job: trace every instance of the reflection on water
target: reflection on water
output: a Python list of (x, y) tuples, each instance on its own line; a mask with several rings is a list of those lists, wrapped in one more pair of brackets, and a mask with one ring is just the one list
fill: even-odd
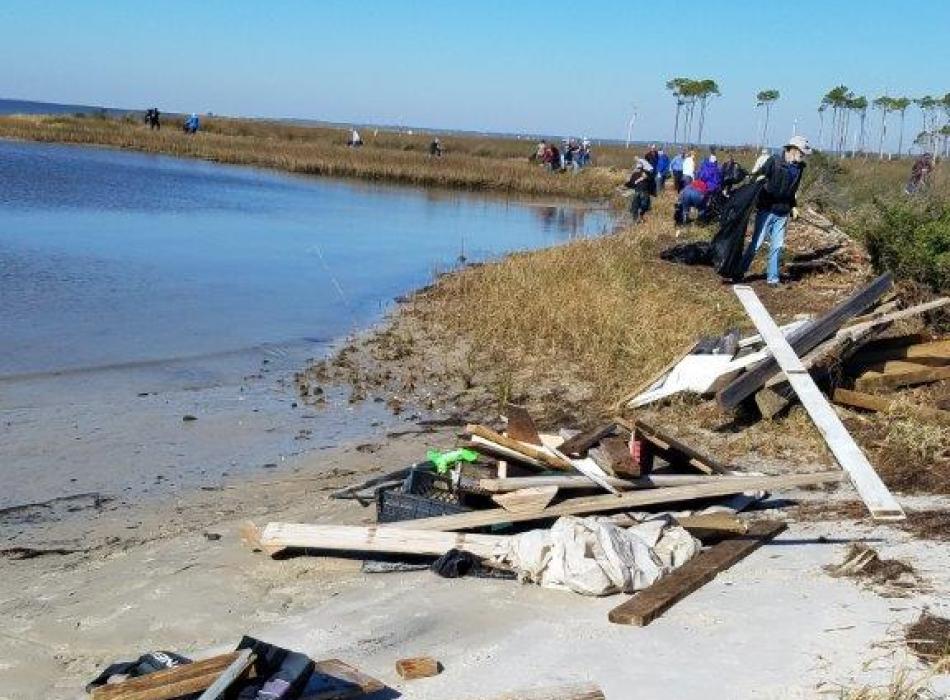
[(601, 234), (610, 224), (605, 212), (436, 191), (288, 176), (266, 171), (98, 149), (0, 142), (0, 352), (0, 377), (226, 353), (267, 344), (296, 344), (313, 337), (327, 342), (374, 321), (394, 297), (429, 281), (434, 270), (451, 268), (462, 255), (469, 261), (484, 260), (512, 250), (547, 246), (574, 237)]

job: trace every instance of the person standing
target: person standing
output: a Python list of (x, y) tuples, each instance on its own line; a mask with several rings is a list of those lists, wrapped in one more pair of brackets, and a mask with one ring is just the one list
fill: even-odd
[(776, 288), (780, 282), (779, 273), (781, 254), (783, 250), (789, 214), (796, 219), (798, 215), (796, 195), (805, 169), (804, 157), (813, 152), (808, 141), (804, 136), (792, 136), (785, 145), (781, 156), (770, 156), (752, 176), (757, 180), (764, 180), (764, 184), (759, 194), (753, 235), (743, 256), (741, 267), (743, 275), (747, 272), (756, 254), (767, 236), (769, 240), (769, 253), (767, 265), (767, 284)]
[(910, 195), (916, 194), (922, 187), (926, 187), (930, 173), (934, 170), (933, 154), (926, 152), (916, 159), (912, 167), (911, 174), (905, 189), (905, 194)]
[(685, 152), (681, 149), (676, 154), (670, 162), (670, 170), (672, 174), (675, 190), (677, 194), (681, 192), (684, 187), (683, 176), (683, 168), (685, 157)]
[(656, 168), (657, 184), (658, 191), (663, 191), (665, 187), (665, 183), (670, 173), (670, 166), (671, 162), (669, 157), (661, 147), (658, 151), (658, 156)]
[(695, 177), (695, 158), (696, 154), (694, 149), (688, 152), (683, 160), (683, 183), (686, 187)]
[(630, 210), (634, 223), (640, 223), (651, 206), (650, 196), (651, 186), (655, 186), (655, 180), (652, 166), (644, 158), (639, 158), (625, 187), (632, 190)]

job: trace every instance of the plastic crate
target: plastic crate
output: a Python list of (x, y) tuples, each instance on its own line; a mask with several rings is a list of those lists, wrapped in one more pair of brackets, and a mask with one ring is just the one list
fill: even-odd
[(470, 510), (464, 503), (463, 496), (453, 489), (450, 477), (438, 474), (423, 468), (416, 468), (410, 471), (401, 488), (384, 489), (377, 492), (376, 498), (378, 522), (392, 522), (460, 513)]

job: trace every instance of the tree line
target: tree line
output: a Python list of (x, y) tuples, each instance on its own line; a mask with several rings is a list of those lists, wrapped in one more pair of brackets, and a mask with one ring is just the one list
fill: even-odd
[[(900, 114), (898, 156), (903, 156), (906, 112), (913, 105), (919, 109), (922, 117), (922, 129), (913, 140), (915, 145), (936, 155), (938, 144), (942, 144), (944, 156), (950, 155), (950, 92), (941, 97), (928, 95), (918, 98), (883, 95), (870, 101), (866, 96), (856, 94), (845, 85), (838, 85), (825, 94), (818, 107), (819, 124), (818, 147), (844, 155), (848, 152), (868, 154), (867, 141), (870, 137), (868, 123), (869, 110), (873, 108), (879, 111), (881, 119), (879, 129), (878, 150), (880, 159), (884, 157), (889, 114)], [(707, 107), (710, 98), (722, 95), (716, 80), (679, 77), (667, 81), (666, 87), (673, 95), (675, 102), (673, 143), (691, 143), (692, 139), (696, 107), (700, 106), (696, 141), (701, 143)], [(780, 92), (775, 88), (760, 90), (756, 95), (756, 108), (764, 108), (765, 117), (759, 141), (764, 147), (767, 143), (771, 107), (780, 97)], [(825, 133), (825, 115), (830, 109), (831, 117), (828, 133)]]

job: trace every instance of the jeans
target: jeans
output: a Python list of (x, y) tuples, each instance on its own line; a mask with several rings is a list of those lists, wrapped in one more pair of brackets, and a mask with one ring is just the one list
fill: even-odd
[(779, 280), (779, 272), (780, 260), (786, 232), (788, 217), (775, 214), (770, 211), (758, 211), (756, 216), (753, 236), (744, 254), (742, 262), (743, 274), (748, 270), (758, 250), (767, 236), (769, 240), (769, 253), (767, 265), (767, 282), (777, 284)]
[(646, 192), (635, 191), (631, 199), (630, 211), (634, 221), (639, 222), (645, 214), (649, 211), (651, 206), (650, 197)]
[(680, 193), (674, 217), (677, 223), (683, 224), (688, 223), (691, 210), (695, 207), (701, 216), (705, 209), (705, 196), (700, 192), (693, 188), (688, 187)]

